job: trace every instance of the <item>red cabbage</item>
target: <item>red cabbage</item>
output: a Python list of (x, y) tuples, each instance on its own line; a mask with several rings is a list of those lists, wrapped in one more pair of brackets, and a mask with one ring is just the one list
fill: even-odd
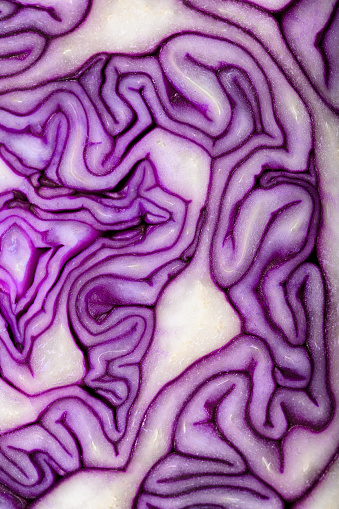
[(336, 499), (335, 477), (338, 469), (337, 354), (337, 188), (335, 156), (338, 150), (338, 2), (265, 0), (237, 2), (230, 0), (133, 0), (124, 3), (105, 0), (26, 0), (0, 1), (0, 389), (3, 401), (0, 435), (0, 506), (11, 509), (80, 508), (159, 509), (304, 508), (327, 507)]

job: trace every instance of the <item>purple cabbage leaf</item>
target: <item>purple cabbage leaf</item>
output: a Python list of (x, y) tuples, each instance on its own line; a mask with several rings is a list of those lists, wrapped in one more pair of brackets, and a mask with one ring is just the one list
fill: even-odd
[(337, 380), (337, 217), (338, 92), (338, 1), (159, 0), (157, 7), (148, 1), (27, 1), (0, 1), (0, 391), (3, 401), (0, 414), (0, 507), (11, 509), (82, 508), (156, 509), (321, 508), (335, 505), (338, 449)]

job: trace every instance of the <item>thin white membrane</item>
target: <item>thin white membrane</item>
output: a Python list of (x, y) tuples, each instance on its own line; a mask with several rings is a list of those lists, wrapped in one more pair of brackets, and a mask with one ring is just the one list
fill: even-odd
[[(232, 2), (211, 2), (211, 9), (220, 17), (212, 18), (176, 0), (93, 0), (93, 6), (86, 20), (76, 31), (53, 40), (39, 61), (23, 73), (0, 82), (0, 91), (28, 87), (70, 75), (97, 53), (136, 55), (152, 53), (164, 39), (174, 34), (193, 31), (218, 38), (230, 38), (251, 53), (261, 70), (256, 70), (259, 79), (264, 68), (270, 87), (264, 81), (257, 100), (265, 102), (266, 87), (273, 97), (270, 114), (261, 119), (270, 135), (258, 134), (258, 146), (250, 138), (234, 152), (226, 149), (213, 157), (213, 148), (200, 142), (200, 128), (196, 129), (190, 140), (185, 134), (183, 141), (165, 128), (154, 129), (144, 136), (145, 148), (133, 147), (119, 168), (123, 172), (145, 158), (158, 168), (158, 182), (150, 185), (147, 190), (157, 187), (168, 192), (166, 205), (171, 206), (177, 197), (183, 198), (190, 221), (197, 224), (205, 202), (204, 218), (198, 230), (198, 243), (191, 261), (181, 270), (184, 248), (194, 243), (195, 234), (185, 223), (178, 248), (173, 248), (175, 263), (173, 274), (150, 303), (141, 295), (149, 307), (154, 306), (155, 323), (152, 338), (140, 365), (140, 388), (128, 415), (126, 430), (115, 457), (106, 447), (107, 427), (103, 438), (88, 435), (90, 466), (72, 471), (28, 506), (35, 509), (132, 509), (141, 484), (154, 466), (170, 453), (172, 446), (178, 447), (173, 435), (176, 423), (193, 390), (197, 393), (202, 382), (204, 368), (212, 378), (224, 370), (241, 371), (236, 352), (223, 356), (223, 348), (244, 332), (240, 310), (217, 282), (212, 270), (211, 248), (222, 220), (252, 187), (259, 173), (258, 166), (288, 169), (296, 175), (307, 169), (310, 153), (300, 148), (301, 144), (310, 145), (313, 137), (322, 215), (317, 244), (317, 254), (327, 285), (327, 348), (330, 381), (335, 401), (339, 398), (338, 318), (339, 252), (338, 214), (339, 202), (338, 162), (339, 130), (338, 117), (321, 102), (283, 40), (277, 23), (266, 13), (246, 4), (242, 7)], [(1, 380), (0, 429), (3, 433), (36, 421), (44, 410), (59, 398), (66, 398), (69, 385), (75, 397), (83, 397), (79, 386), (89, 368), (68, 324), (67, 308), (70, 289), (83, 281), (85, 269), (95, 263), (104, 263), (121, 279), (144, 280), (156, 290), (157, 256), (163, 267), (172, 261), (165, 253), (145, 259), (144, 252), (137, 259), (131, 247), (127, 258), (106, 260), (104, 242), (97, 251), (93, 239), (55, 283), (55, 296), (60, 287), (61, 300), (54, 304), (52, 292), (46, 306), (58, 308), (58, 315), (51, 324), (42, 312), (21, 327), (32, 339), (29, 367), (19, 363), (17, 370), (8, 345), (0, 344), (0, 363), (5, 379)], [(339, 416), (336, 410), (327, 426), (318, 434), (297, 426), (284, 441), (285, 461), (282, 468), (276, 446), (261, 444), (245, 427), (240, 440), (242, 422), (237, 417), (246, 388), (245, 378), (237, 387), (231, 376), (226, 381), (234, 391), (229, 408), (218, 410), (230, 428), (235, 425), (234, 437), (237, 453), (246, 447), (253, 452), (248, 464), (275, 494), (294, 502), (295, 509), (335, 508), (339, 494), (337, 461), (327, 470), (321, 481), (317, 482), (338, 446)], [(225, 254), (221, 263), (225, 281), (237, 282), (235, 274), (246, 266), (250, 277), (258, 240), (254, 232), (256, 219), (264, 232), (268, 221), (265, 215), (283, 220), (283, 206), (272, 212), (266, 187), (261, 196), (254, 193), (248, 201), (251, 218), (238, 214), (239, 222), (230, 236), (221, 243)], [(211, 103), (211, 117), (223, 119), (212, 126), (216, 131), (231, 121), (232, 102), (225, 102), (226, 112), (220, 111), (221, 97), (209, 96), (210, 71), (200, 72), (190, 60), (191, 76), (175, 53), (186, 49), (185, 40), (176, 47), (167, 47), (165, 55), (172, 66), (172, 79), (182, 80), (196, 102)], [(7, 272), (5, 282), (24, 277), (28, 258), (22, 257), (24, 267), (14, 264), (26, 241), (23, 234), (9, 243), (8, 234), (1, 238), (0, 264), (8, 249), (11, 254), (2, 265)], [(27, 180), (0, 157), (0, 193), (15, 188), (27, 193)], [(286, 214), (279, 236), (295, 231), (295, 245), (308, 227), (308, 221)], [(69, 224), (62, 243), (67, 257), (82, 236)], [(174, 225), (154, 236), (161, 246), (177, 234)], [(218, 352), (218, 371), (206, 364), (197, 362), (212, 352)], [(259, 4), (264, 8), (278, 10), (287, 2), (268, 0)], [(223, 200), (225, 181), (229, 191), (220, 218), (213, 205)], [(283, 124), (294, 125), (282, 143), (279, 116)], [(3, 106), (20, 101), (20, 94), (14, 93)], [(56, 226), (51, 235), (61, 243), (62, 233)], [(241, 121), (236, 125), (239, 141), (244, 131)], [(233, 494), (225, 501), (244, 504)], [(82, 169), (75, 165), (70, 180), (79, 173)], [(161, 224), (156, 208), (151, 220)], [(270, 287), (278, 294), (282, 287), (279, 283)], [(218, 56), (209, 54), (212, 63), (217, 66)], [(283, 83), (281, 68), (292, 87)], [(262, 360), (253, 357), (253, 371)], [(276, 307), (273, 318), (279, 322), (279, 311)], [(272, 508), (279, 507), (277, 500), (272, 496)], [(305, 494), (306, 487), (316, 482), (316, 486)], [(310, 199), (304, 207), (308, 210), (314, 202)], [(101, 353), (98, 360), (104, 362), (106, 353)], [(101, 217), (105, 217), (107, 209), (100, 209)], [(258, 348), (253, 340), (250, 347), (254, 351)], [(34, 330), (39, 331), (38, 339), (34, 340)], [(245, 57), (238, 67), (247, 65)], [(262, 394), (266, 380), (262, 375)], [(272, 237), (271, 244), (281, 241)], [(137, 306), (134, 301), (123, 305)], [(20, 150), (20, 139), (14, 149)], [(199, 447), (199, 435), (194, 446)], [(273, 57), (279, 66), (271, 63)]]

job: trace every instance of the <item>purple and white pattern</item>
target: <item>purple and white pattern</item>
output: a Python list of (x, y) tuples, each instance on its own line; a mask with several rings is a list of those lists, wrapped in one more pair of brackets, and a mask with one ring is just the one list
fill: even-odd
[[(319, 501), (335, 467), (339, 436), (336, 326), (337, 298), (335, 220), (338, 206), (336, 173), (338, 106), (338, 1), (311, 1), (162, 0), (153, 15), (148, 0), (113, 7), (107, 0), (25, 2), (0, 1), (0, 391), (5, 402), (0, 409), (0, 506), (12, 509), (59, 507), (80, 507), (152, 509), (320, 508)], [(115, 35), (126, 19), (131, 21), (126, 42)], [(110, 18), (117, 32), (103, 28)], [(143, 41), (137, 25), (146, 25)]]

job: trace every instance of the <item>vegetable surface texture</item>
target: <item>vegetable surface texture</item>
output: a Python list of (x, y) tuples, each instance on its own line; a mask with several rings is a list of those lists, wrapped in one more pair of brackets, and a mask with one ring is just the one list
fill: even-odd
[(339, 209), (339, 2), (334, 0), (43, 0), (2, 0), (0, 10), (0, 506), (9, 509), (337, 509), (338, 505), (339, 387), (338, 371)]

